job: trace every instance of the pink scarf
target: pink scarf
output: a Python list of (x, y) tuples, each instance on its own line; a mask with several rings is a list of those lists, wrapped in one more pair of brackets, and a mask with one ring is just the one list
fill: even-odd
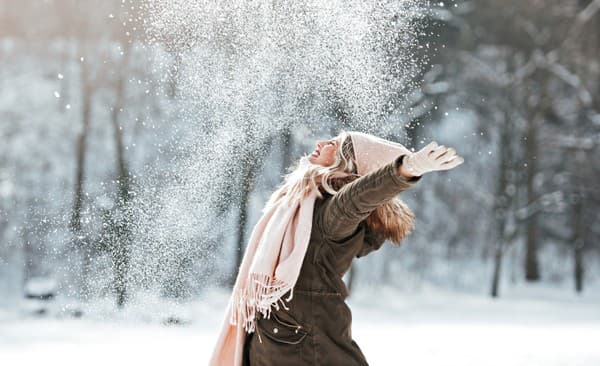
[[(311, 191), (301, 200), (290, 205), (279, 202), (266, 208), (252, 232), (239, 270), (228, 306), (224, 322), (210, 361), (210, 366), (241, 366), (246, 332), (254, 332), (257, 313), (261, 313), (265, 317), (269, 317), (272, 307), (279, 309), (278, 301), (286, 309), (284, 302), (292, 299), (294, 286), (297, 280), (308, 247), (312, 225), (314, 204), (318, 195), (316, 191)], [(403, 145), (359, 132), (349, 132), (352, 139), (359, 176), (373, 171), (390, 162), (401, 153), (411, 153)], [(337, 171), (334, 176), (343, 177), (349, 174)], [(287, 298), (281, 299), (288, 290), (290, 294)], [(300, 163), (307, 164), (306, 156)]]

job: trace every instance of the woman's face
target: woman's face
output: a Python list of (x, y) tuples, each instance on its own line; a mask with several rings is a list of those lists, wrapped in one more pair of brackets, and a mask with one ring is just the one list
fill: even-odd
[(333, 139), (317, 141), (315, 150), (313, 152), (308, 158), (311, 163), (324, 166), (328, 166), (332, 165), (335, 160), (335, 154), (339, 146), (339, 138), (331, 138)]

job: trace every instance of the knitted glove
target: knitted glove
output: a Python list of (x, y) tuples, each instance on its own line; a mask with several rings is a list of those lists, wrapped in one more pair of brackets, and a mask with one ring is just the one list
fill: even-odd
[(455, 148), (447, 148), (443, 145), (438, 146), (437, 142), (433, 141), (417, 152), (404, 157), (403, 163), (409, 173), (416, 176), (420, 176), (428, 172), (442, 170), (449, 170), (463, 163), (464, 159), (456, 154)]

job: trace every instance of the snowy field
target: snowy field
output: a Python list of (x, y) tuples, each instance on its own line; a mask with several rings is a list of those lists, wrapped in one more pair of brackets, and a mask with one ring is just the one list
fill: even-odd
[[(600, 293), (589, 291), (582, 296), (569, 295), (568, 289), (526, 288), (514, 289), (496, 301), (478, 294), (451, 293), (430, 289), (414, 293), (400, 293), (395, 290), (361, 293), (350, 300), (354, 316), (353, 337), (361, 347), (371, 365), (408, 365), (547, 366), (600, 366)], [(19, 313), (4, 311), (0, 313), (0, 365), (166, 365), (205, 365), (220, 323), (227, 294), (213, 291), (201, 302), (179, 306), (139, 301), (119, 313), (96, 304), (97, 313), (80, 319), (50, 317), (39, 319)], [(159, 319), (171, 314), (190, 321), (186, 326), (162, 326)]]

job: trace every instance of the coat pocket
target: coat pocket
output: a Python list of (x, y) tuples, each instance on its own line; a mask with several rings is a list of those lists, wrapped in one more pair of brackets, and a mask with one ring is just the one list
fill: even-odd
[(298, 344), (307, 336), (308, 332), (301, 325), (291, 321), (282, 319), (273, 312), (272, 312), (269, 318), (264, 318), (259, 321), (257, 326), (260, 328), (261, 333), (273, 341), (285, 344)]

